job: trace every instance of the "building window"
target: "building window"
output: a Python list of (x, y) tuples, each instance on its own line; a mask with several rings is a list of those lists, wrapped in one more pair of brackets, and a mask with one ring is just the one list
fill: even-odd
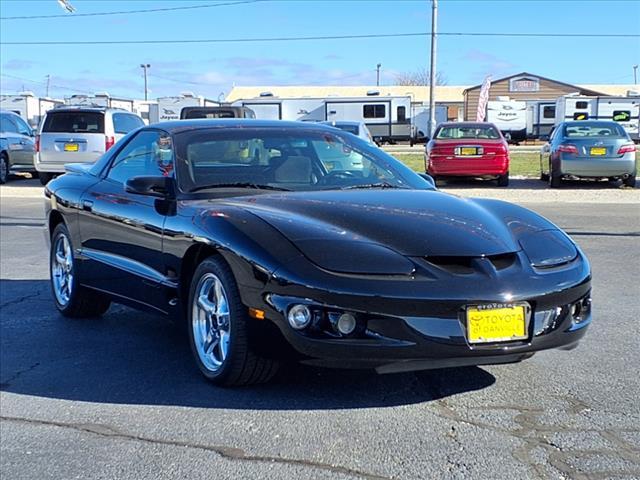
[(617, 111), (613, 111), (612, 119), (615, 121), (619, 122), (623, 122), (630, 121), (631, 117), (631, 112), (629, 111), (625, 111), (615, 110)]
[(555, 117), (555, 105), (550, 105), (552, 106), (544, 106), (543, 109), (543, 118), (546, 119), (554, 119)]
[(383, 104), (376, 104), (372, 105), (363, 105), (363, 118), (384, 118), (386, 115), (386, 106)]

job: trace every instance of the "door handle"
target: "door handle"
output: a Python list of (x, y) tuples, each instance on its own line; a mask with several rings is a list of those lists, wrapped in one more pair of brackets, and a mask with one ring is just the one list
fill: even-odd
[(93, 201), (85, 200), (84, 200), (82, 205), (84, 211), (91, 212), (92, 210), (93, 205)]

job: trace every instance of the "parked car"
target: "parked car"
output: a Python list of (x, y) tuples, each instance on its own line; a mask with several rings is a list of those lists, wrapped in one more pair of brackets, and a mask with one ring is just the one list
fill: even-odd
[(369, 130), (364, 122), (338, 121), (326, 121), (320, 123), (326, 124), (345, 131), (354, 135), (368, 142), (373, 144), (374, 142), (373, 138)]
[(549, 182), (550, 187), (559, 188), (563, 178), (576, 178), (622, 180), (626, 186), (635, 187), (637, 170), (636, 147), (622, 125), (612, 121), (601, 121), (583, 120), (562, 122), (553, 130), (549, 142), (542, 147), (540, 157), (541, 180)]
[(508, 145), (502, 134), (495, 125), (488, 123), (464, 122), (441, 123), (436, 129), (432, 139), (426, 144), (425, 169), (435, 180), (446, 177), (479, 177), (487, 179), (496, 179), (499, 186), (509, 186), (509, 154)]
[(180, 112), (180, 119), (217, 118), (255, 118), (255, 113), (249, 108), (241, 106), (223, 105), (219, 106), (191, 106), (183, 107)]
[[(348, 368), (374, 368), (381, 373), (459, 366), (519, 362), (544, 349), (576, 347), (591, 321), (591, 275), (588, 260), (570, 238), (550, 222), (526, 208), (490, 199), (465, 199), (438, 191), (429, 181), (373, 145), (345, 132), (321, 124), (237, 119), (180, 121), (151, 125), (131, 133), (93, 165), (67, 165), (68, 173), (50, 182), (45, 189), (45, 207), (50, 253), (51, 284), (56, 308), (66, 317), (90, 317), (103, 314), (114, 301), (184, 320), (195, 362), (206, 378), (218, 384), (235, 385), (266, 381), (274, 375), (280, 362), (291, 358), (315, 365)], [(318, 152), (330, 144), (346, 155), (360, 154), (362, 169), (327, 169)]]
[(0, 110), (0, 184), (7, 183), (11, 171), (21, 171), (34, 172), (34, 156), (35, 150), (34, 133), (30, 126), (18, 115), (10, 111), (4, 110)]
[(61, 106), (48, 111), (41, 122), (36, 140), (36, 152), (35, 166), (43, 186), (55, 176), (64, 172), (64, 164), (81, 162), (86, 163), (94, 162), (126, 134), (144, 125), (142, 117), (127, 111), (115, 108), (76, 106)]

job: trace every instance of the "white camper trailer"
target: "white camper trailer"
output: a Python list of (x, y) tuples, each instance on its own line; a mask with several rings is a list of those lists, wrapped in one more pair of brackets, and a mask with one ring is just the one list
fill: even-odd
[(127, 111), (134, 112), (134, 100), (114, 97), (111, 97), (109, 93), (105, 92), (98, 92), (93, 95), (76, 94), (65, 98), (65, 104), (69, 105), (88, 106), (97, 106), (111, 108), (119, 108)]
[(526, 115), (526, 139), (538, 139), (542, 137), (548, 137), (555, 123), (555, 117), (556, 103), (552, 100), (534, 100), (525, 102), (527, 106)]
[(273, 120), (308, 121), (312, 121), (317, 122), (325, 120), (324, 103), (324, 98), (278, 98), (265, 94), (260, 98), (240, 101), (241, 105), (255, 111), (256, 118), (260, 119)]
[(18, 114), (34, 128), (38, 126), (42, 118), (47, 111), (64, 102), (49, 98), (40, 98), (35, 96), (33, 92), (21, 92), (20, 94), (14, 95), (4, 95), (0, 96), (0, 109), (8, 110)]
[(498, 96), (497, 100), (487, 101), (487, 122), (493, 123), (503, 134), (507, 140), (516, 141), (525, 139), (526, 135), (526, 102), (513, 100), (508, 97)]
[[(427, 140), (426, 136), (429, 131), (430, 115), (429, 105), (414, 105), (413, 108), (412, 118), (413, 130), (413, 141), (417, 141), (419, 142)], [(440, 105), (441, 106), (436, 105), (435, 110), (435, 118), (436, 126), (439, 124), (447, 121), (448, 111), (447, 107)]]
[(343, 98), (333, 97), (325, 99), (326, 121), (353, 121), (364, 122), (370, 131), (373, 138), (378, 142), (385, 142), (394, 143), (398, 141), (409, 141), (413, 139), (411, 96), (379, 96), (374, 92), (364, 97)]
[(590, 97), (575, 95), (567, 95), (558, 98), (556, 102), (556, 113), (555, 124), (565, 121), (574, 120), (604, 120), (615, 121), (621, 124), (632, 138), (637, 141), (640, 139), (640, 98), (633, 96), (624, 97), (602, 96)]
[(183, 107), (192, 106), (218, 106), (220, 103), (194, 94), (190, 92), (182, 92), (179, 96), (161, 97), (157, 99), (157, 103), (153, 103), (149, 104), (149, 123), (154, 123), (163, 121), (176, 120), (180, 119), (180, 114)]
[(157, 101), (153, 100), (149, 101), (139, 100), (134, 100), (133, 112), (140, 116), (143, 120), (145, 124), (149, 125), (150, 114), (150, 110), (152, 105), (157, 105)]

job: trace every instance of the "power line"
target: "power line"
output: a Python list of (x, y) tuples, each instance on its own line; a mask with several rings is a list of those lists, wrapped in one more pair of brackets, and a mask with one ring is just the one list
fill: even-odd
[[(42, 85), (46, 85), (48, 81), (42, 81), (30, 79), (13, 75), (2, 73), (0, 73), (0, 76), (13, 79), (31, 83)], [(89, 94), (94, 94), (88, 91), (79, 89), (75, 87), (66, 86), (51, 84), (48, 86), (55, 88), (68, 91)]]
[(213, 4), (184, 6), (136, 10), (105, 12), (82, 13), (66, 14), (44, 15), (28, 16), (0, 17), (0, 20), (24, 20), (39, 19), (62, 18), (72, 18), (98, 16), (105, 16), (127, 14), (147, 13), (188, 10), (207, 8), (212, 8), (224, 6), (229, 6), (245, 4), (256, 3), (269, 0), (242, 0), (238, 1)]
[[(0, 45), (113, 45), (148, 44), (192, 44), (215, 43), (237, 43), (260, 42), (303, 41), (387, 38), (416, 37), (430, 36), (430, 32), (415, 32), (413, 33), (378, 34), (347, 35), (292, 37), (241, 38), (199, 39), (147, 40), (116, 40), (94, 41), (64, 41), (0, 42)], [(571, 33), (503, 33), (481, 32), (440, 32), (437, 36), (464, 36), (487, 37), (541, 37), (554, 38), (558, 37), (583, 38), (638, 38), (640, 34), (593, 34)]]

